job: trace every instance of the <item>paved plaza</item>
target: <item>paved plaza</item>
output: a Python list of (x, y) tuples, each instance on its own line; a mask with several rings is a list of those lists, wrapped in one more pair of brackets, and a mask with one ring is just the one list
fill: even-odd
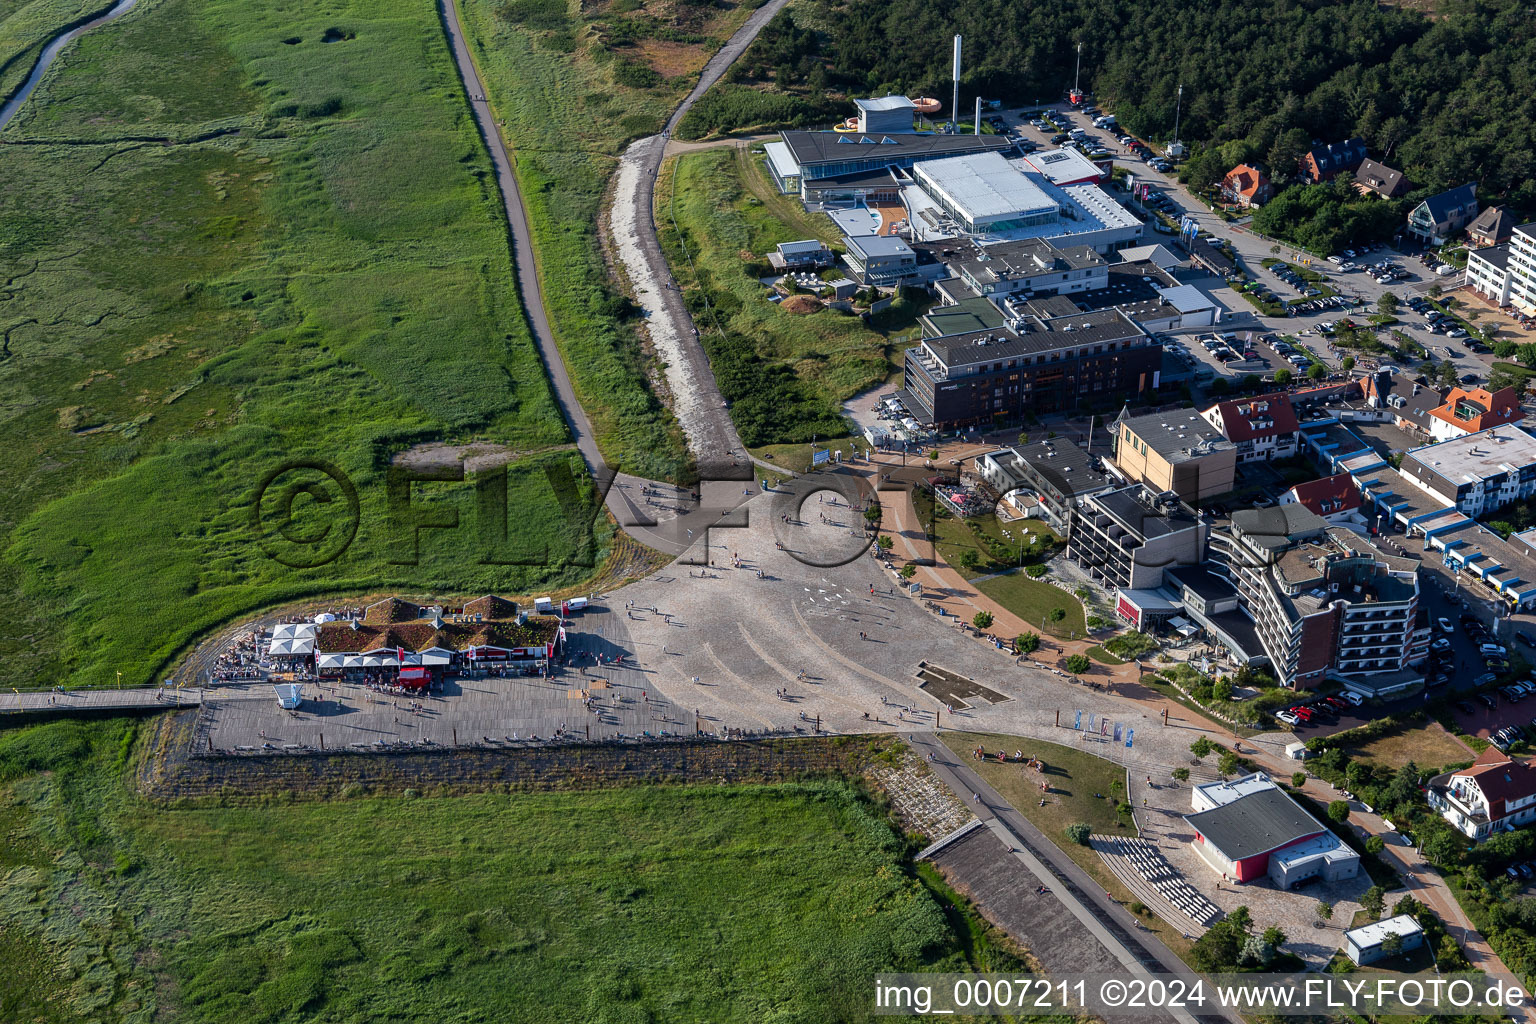
[[(592, 606), (568, 620), (568, 658), (549, 678), (450, 679), (443, 692), (419, 699), (377, 694), (357, 685), (306, 684), (307, 701), (297, 714), (280, 710), (269, 686), (222, 686), (210, 691), (211, 744), (216, 749), (315, 747), (338, 748), (424, 742), (442, 746), (567, 738), (600, 739), (682, 733), (849, 733), (951, 728), (996, 731), (1072, 742), (1077, 733), (1057, 727), (1057, 711), (1068, 726), (1081, 709), (1136, 727), (1136, 762), (1178, 764), (1197, 727), (1162, 724), (1145, 706), (1074, 684), (1052, 671), (1017, 664), (1013, 656), (933, 613), (870, 553), (860, 515), (842, 495), (817, 490), (794, 499), (782, 491), (753, 497), (748, 527), (712, 530), (684, 559), (641, 581), (597, 597)], [(942, 699), (919, 686), (920, 662), (976, 683), (975, 694), (947, 709)]]

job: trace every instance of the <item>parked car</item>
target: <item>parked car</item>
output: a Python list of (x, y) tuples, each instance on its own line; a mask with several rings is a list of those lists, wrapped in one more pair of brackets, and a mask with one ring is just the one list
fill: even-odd
[(1298, 724), (1299, 720), (1298, 716), (1288, 709), (1283, 709), (1274, 713), (1275, 717), (1282, 722), (1293, 725)]
[[(1486, 693), (1478, 694), (1478, 699), (1486, 706), (1491, 709), (1497, 707), (1497, 700), (1493, 695)], [(1491, 676), (1492, 672), (1487, 674)]]
[(1345, 690), (1339, 696), (1345, 701), (1357, 707), (1363, 706), (1364, 700), (1359, 694)]
[(1448, 633), (1454, 632), (1454, 626), (1448, 617), (1439, 617), (1436, 624), (1441, 631)]
[(1458, 700), (1455, 705), (1456, 709), (1466, 714), (1473, 714), (1477, 711), (1473, 704), (1466, 700)]

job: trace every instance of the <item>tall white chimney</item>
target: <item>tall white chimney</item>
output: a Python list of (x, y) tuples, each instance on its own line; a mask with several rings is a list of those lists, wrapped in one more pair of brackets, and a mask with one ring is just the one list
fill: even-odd
[(951, 121), (958, 124), (958, 96), (961, 71), (962, 37), (959, 33), (954, 38), (953, 71), (953, 90), (951, 112)]
[(974, 131), (974, 135), (980, 136), (982, 98), (978, 95), (975, 100)]

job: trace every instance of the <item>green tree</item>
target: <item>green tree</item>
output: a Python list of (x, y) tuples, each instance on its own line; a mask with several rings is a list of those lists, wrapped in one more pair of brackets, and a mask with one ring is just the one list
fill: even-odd
[(1396, 295), (1390, 292), (1384, 292), (1378, 300), (1377, 305), (1378, 311), (1384, 315), (1395, 315), (1399, 306), (1399, 301)]
[(1218, 773), (1224, 777), (1236, 774), (1241, 768), (1239, 757), (1233, 751), (1227, 750), (1222, 752), (1218, 761)]
[(977, 551), (972, 548), (967, 548), (960, 552), (957, 561), (961, 568), (969, 571), (974, 570), (980, 565), (980, 558)]
[(1378, 855), (1384, 850), (1385, 844), (1384, 840), (1379, 836), (1370, 836), (1365, 843), (1365, 849), (1367, 853), (1374, 855)]
[(1202, 735), (1195, 740), (1190, 746), (1191, 753), (1198, 759), (1202, 759), (1209, 755), (1215, 748), (1215, 744), (1207, 737)]
[(1026, 632), (1015, 638), (1015, 650), (1021, 654), (1029, 654), (1035, 652), (1040, 647), (1041, 641), (1039, 635), (1033, 632)]
[(1291, 180), (1297, 173), (1299, 160), (1310, 146), (1310, 140), (1306, 131), (1296, 127), (1290, 127), (1279, 133), (1268, 150), (1267, 157), (1271, 177), (1278, 187), (1283, 182)]
[(909, 580), (915, 576), (916, 572), (916, 567), (911, 564), (907, 564), (900, 569), (898, 574), (901, 578)]
[(1321, 901), (1316, 905), (1315, 912), (1318, 919), (1324, 921), (1328, 921), (1332, 919), (1334, 911), (1334, 907), (1332, 903), (1327, 901)]
[(1240, 905), (1227, 914), (1225, 919), (1226, 923), (1244, 933), (1249, 932), (1253, 925), (1251, 913), (1245, 905)]
[(1273, 949), (1277, 950), (1286, 943), (1287, 937), (1281, 929), (1272, 925), (1264, 931), (1263, 936), (1264, 941)]
[(1301, 771), (1295, 771), (1291, 777), (1291, 781), (1293, 788), (1300, 789), (1305, 785), (1307, 778), (1306, 772)]
[(1341, 361), (1341, 369), (1346, 372), (1352, 371), (1356, 364), (1356, 359), (1352, 356), (1346, 356)]
[(1348, 820), (1350, 813), (1350, 807), (1348, 802), (1344, 800), (1337, 800), (1329, 803), (1327, 810), (1328, 816), (1334, 821), (1341, 824)]
[(1371, 915), (1373, 919), (1379, 919), (1384, 909), (1384, 890), (1379, 886), (1373, 884), (1361, 897), (1361, 905), (1364, 910)]
[(890, 535), (882, 534), (877, 538), (877, 545), (883, 550), (889, 551), (894, 547), (894, 540)]
[(1064, 664), (1068, 672), (1074, 675), (1080, 675), (1085, 673), (1091, 668), (1091, 660), (1082, 654), (1073, 654), (1066, 659)]
[(1445, 360), (1440, 363), (1437, 376), (1441, 386), (1450, 387), (1456, 384), (1458, 379), (1458, 373), (1455, 365), (1449, 360)]
[(973, 625), (980, 630), (984, 630), (990, 627), (994, 621), (991, 613), (985, 610), (979, 610), (973, 617)]
[(863, 517), (867, 525), (872, 527), (878, 524), (881, 518), (882, 514), (881, 506), (877, 503), (872, 503), (863, 511)]
[(1174, 769), (1171, 773), (1171, 777), (1176, 781), (1181, 783), (1188, 781), (1190, 774), (1189, 769), (1182, 767)]
[(1049, 613), (1049, 620), (1055, 622), (1059, 622), (1065, 619), (1067, 613), (1065, 608), (1059, 607), (1053, 607)]
[(1390, 957), (1395, 956), (1401, 953), (1403, 948), (1403, 940), (1402, 936), (1394, 932), (1383, 937), (1381, 944), (1382, 953), (1386, 957)]
[(1077, 822), (1067, 825), (1064, 829), (1065, 836), (1076, 845), (1088, 846), (1092, 831), (1089, 823)]
[(1274, 377), (1275, 384), (1283, 386), (1288, 385), (1293, 381), (1294, 377), (1293, 372), (1288, 368), (1282, 367), (1275, 372)]
[(1318, 362), (1314, 362), (1309, 367), (1307, 371), (1308, 378), (1315, 381), (1323, 378), (1326, 374), (1326, 370), (1322, 364)]

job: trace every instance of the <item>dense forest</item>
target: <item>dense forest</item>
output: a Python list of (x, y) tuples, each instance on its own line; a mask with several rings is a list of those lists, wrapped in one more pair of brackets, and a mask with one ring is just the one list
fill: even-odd
[(736, 84), (770, 82), (803, 98), (802, 114), (823, 103), (827, 92), (950, 96), (951, 36), (965, 35), (962, 107), (979, 93), (1018, 106), (1059, 98), (1073, 80), (1076, 45), (1082, 43), (1082, 80), (1131, 132), (1161, 142), (1172, 135), (1178, 87), (1184, 85), (1179, 135), (1188, 143), (1229, 146), (1274, 167), (1290, 166), (1311, 141), (1363, 137), (1373, 156), (1405, 171), (1418, 186), (1437, 189), (1475, 180), (1481, 197), (1535, 207), (1533, 125), (1536, 121), (1536, 13), (1518, 0), (1440, 0), (1433, 17), (1364, 0), (1078, 0), (801, 0), (761, 36), (732, 74)]

